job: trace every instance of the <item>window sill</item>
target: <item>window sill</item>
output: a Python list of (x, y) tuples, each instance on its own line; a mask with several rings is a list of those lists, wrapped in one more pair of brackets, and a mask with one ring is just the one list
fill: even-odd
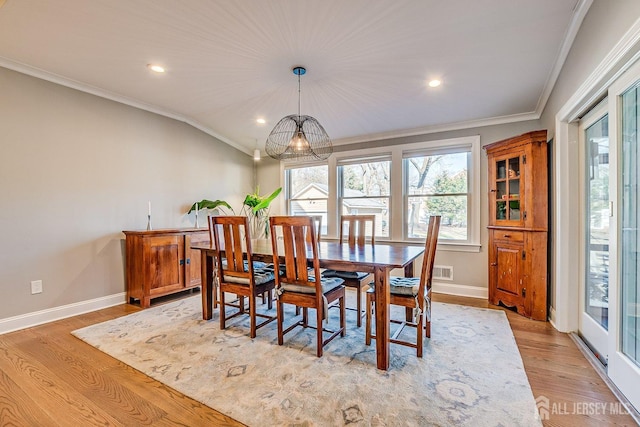
[[(437, 250), (448, 252), (456, 252), (475, 253), (479, 253), (481, 249), (482, 245), (473, 243), (461, 243), (443, 242), (439, 242), (437, 246)], [(411, 241), (393, 240), (385, 239), (377, 237), (375, 242), (382, 243), (405, 243), (417, 246), (424, 245), (424, 240), (423, 242), (417, 241)], [(338, 241), (338, 239), (333, 237), (323, 236), (322, 235), (321, 240), (328, 241)]]

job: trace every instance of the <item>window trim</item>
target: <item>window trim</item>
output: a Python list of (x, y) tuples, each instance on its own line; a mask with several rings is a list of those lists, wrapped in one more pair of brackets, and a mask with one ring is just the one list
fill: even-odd
[[(468, 145), (462, 145), (452, 148), (443, 149), (441, 148), (435, 148), (431, 150), (407, 151), (403, 151), (403, 161), (402, 165), (404, 174), (403, 177), (403, 207), (409, 207), (409, 198), (414, 197), (422, 198), (437, 197), (464, 196), (467, 198), (467, 211), (466, 215), (467, 229), (467, 239), (463, 240), (443, 239), (439, 239), (439, 244), (468, 244), (472, 243), (472, 239), (470, 226), (473, 216), (470, 199), (472, 190), (472, 184), (470, 174), (473, 161), (472, 154), (472, 147)], [(435, 193), (413, 194), (409, 194), (409, 182), (408, 171), (405, 167), (408, 163), (408, 159), (415, 157), (421, 157), (454, 154), (465, 153), (467, 157), (467, 193)], [(403, 236), (405, 241), (422, 241), (422, 239), (408, 237), (408, 212), (404, 210), (403, 227)]]
[[(406, 197), (404, 189), (404, 170), (402, 163), (405, 155), (449, 153), (460, 148), (469, 148), (471, 160), (468, 173), (469, 187), (468, 216), (468, 240), (463, 242), (449, 241), (438, 243), (439, 250), (463, 252), (479, 252), (481, 247), (481, 166), (481, 143), (479, 135), (462, 137), (363, 149), (337, 152), (333, 153), (326, 162), (292, 163), (285, 164), (281, 162), (281, 179), (286, 183), (286, 170), (310, 166), (328, 165), (328, 183), (329, 193), (327, 203), (328, 214), (327, 239), (337, 239), (338, 229), (338, 164), (352, 163), (357, 158), (370, 159), (388, 156), (391, 160), (391, 192), (389, 197), (390, 211), (390, 232), (388, 241), (395, 242), (418, 243), (413, 239), (405, 239), (404, 221), (405, 209), (403, 201)], [(284, 207), (288, 210), (288, 198)]]

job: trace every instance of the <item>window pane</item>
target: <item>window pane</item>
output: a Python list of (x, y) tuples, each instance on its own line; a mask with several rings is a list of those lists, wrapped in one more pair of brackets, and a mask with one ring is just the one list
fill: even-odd
[(377, 161), (375, 162), (365, 162), (358, 164), (351, 164), (340, 166), (342, 189), (342, 215), (349, 215), (376, 215), (376, 228), (375, 237), (389, 237), (389, 212), (390, 176), (390, 161)]
[[(375, 237), (389, 237), (389, 219), (388, 198), (351, 198), (343, 200), (342, 215), (375, 215)], [(366, 233), (367, 237), (372, 234), (367, 228)]]
[(609, 153), (608, 116), (605, 116), (589, 127), (585, 132), (587, 169), (588, 179), (586, 187), (586, 215), (585, 219), (586, 229), (586, 250), (585, 311), (606, 330), (608, 329), (609, 248)]
[(468, 176), (467, 178), (469, 152), (454, 153), (430, 156), (422, 156), (412, 157), (407, 159), (408, 185), (408, 195), (427, 194), (451, 194), (468, 193)]
[(328, 165), (322, 165), (302, 168), (290, 169), (286, 171), (289, 186), (288, 193), (288, 211), (290, 215), (322, 215), (321, 235), (327, 235), (328, 216), (327, 211), (328, 189)]
[(308, 167), (288, 170), (290, 187), (290, 198), (294, 199), (311, 198), (326, 198), (328, 190), (328, 165)]
[(622, 97), (622, 202), (621, 229), (622, 250), (621, 263), (621, 300), (620, 305), (622, 309), (621, 323), (622, 337), (621, 349), (623, 353), (640, 366), (640, 282), (638, 278), (640, 274), (640, 207), (640, 139), (638, 133), (640, 126), (640, 90), (636, 87), (625, 93)]
[(442, 215), (439, 235), (439, 239), (458, 240), (467, 240), (467, 208), (468, 198), (465, 194), (456, 196), (416, 196), (408, 198), (409, 210), (409, 220), (407, 232), (409, 238), (419, 238), (424, 239), (427, 235), (427, 228), (429, 217), (433, 215)]
[(343, 197), (378, 196), (388, 196), (390, 193), (390, 161), (382, 161), (380, 162), (374, 162), (341, 166), (342, 172)]

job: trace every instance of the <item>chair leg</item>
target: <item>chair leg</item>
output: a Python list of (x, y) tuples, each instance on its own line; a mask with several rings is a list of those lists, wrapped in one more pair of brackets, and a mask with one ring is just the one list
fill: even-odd
[(256, 317), (256, 305), (257, 301), (255, 296), (252, 296), (248, 298), (249, 309), (250, 321), (250, 335), (251, 339), (256, 337), (256, 329), (257, 331), (256, 322), (257, 324)]
[[(317, 327), (317, 357), (322, 357), (323, 353), (323, 311), (322, 307), (316, 307)], [(306, 311), (306, 308), (302, 309)]]
[(308, 324), (308, 308), (304, 307), (306, 308), (302, 308), (302, 321), (304, 326), (306, 327)]
[(224, 330), (226, 326), (225, 323), (226, 319), (225, 298), (225, 294), (221, 289), (220, 291), (220, 299), (219, 303), (220, 307), (220, 330)]
[(362, 318), (361, 295), (362, 297), (361, 290), (362, 284), (360, 283), (359, 282), (356, 288), (357, 300), (356, 307), (357, 305), (357, 326), (359, 329), (362, 325)]
[(278, 343), (279, 345), (283, 345), (283, 320), (284, 315), (283, 304), (279, 299), (276, 304), (277, 308), (277, 315)]
[(341, 331), (341, 337), (345, 337), (346, 333), (346, 299), (344, 295), (343, 297), (341, 297), (339, 302), (340, 312), (340, 326), (342, 330)]
[(423, 340), (422, 329), (424, 324), (423, 321), (424, 317), (424, 313), (423, 313), (419, 316), (417, 326), (417, 357), (421, 358), (423, 355)]
[(366, 327), (365, 336), (365, 343), (368, 347), (371, 343), (371, 338), (372, 316), (372, 299), (369, 293), (367, 293), (366, 300), (366, 316), (365, 329)]
[(267, 299), (268, 308), (270, 311), (273, 307), (273, 295), (272, 290), (268, 290), (270, 291), (267, 291), (267, 295), (268, 301)]
[(431, 303), (427, 304), (426, 303), (425, 320), (425, 336), (428, 338), (432, 337), (431, 336), (431, 318), (432, 296), (432, 290), (430, 287), (427, 292), (427, 296), (428, 300)]

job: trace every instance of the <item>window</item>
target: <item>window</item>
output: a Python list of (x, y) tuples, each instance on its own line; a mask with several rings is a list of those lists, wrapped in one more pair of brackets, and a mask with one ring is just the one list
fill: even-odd
[(426, 236), (428, 220), (430, 215), (442, 215), (439, 240), (468, 241), (468, 224), (469, 183), (468, 174), (470, 158), (470, 148), (462, 148), (451, 152), (428, 154), (419, 154), (405, 153), (403, 164), (405, 180), (404, 194), (406, 195), (405, 212), (405, 238), (425, 240)]
[(376, 240), (423, 242), (426, 237), (426, 225), (430, 215), (442, 215), (439, 239), (439, 250), (452, 250), (469, 252), (478, 252), (480, 247), (480, 136), (465, 137), (334, 153), (325, 164), (285, 165), (285, 184), (288, 213), (292, 215), (323, 215), (322, 234), (328, 238), (338, 238), (340, 214), (376, 214)]
[(328, 165), (292, 168), (285, 170), (286, 182), (287, 208), (290, 215), (318, 215), (322, 216), (322, 221), (321, 234), (326, 236), (328, 223), (327, 212), (327, 203), (329, 191), (328, 186)]
[(338, 171), (340, 186), (340, 199), (339, 204), (342, 215), (375, 215), (375, 237), (389, 237), (389, 219), (390, 175), (391, 162), (388, 158), (361, 159), (344, 160), (339, 162)]

